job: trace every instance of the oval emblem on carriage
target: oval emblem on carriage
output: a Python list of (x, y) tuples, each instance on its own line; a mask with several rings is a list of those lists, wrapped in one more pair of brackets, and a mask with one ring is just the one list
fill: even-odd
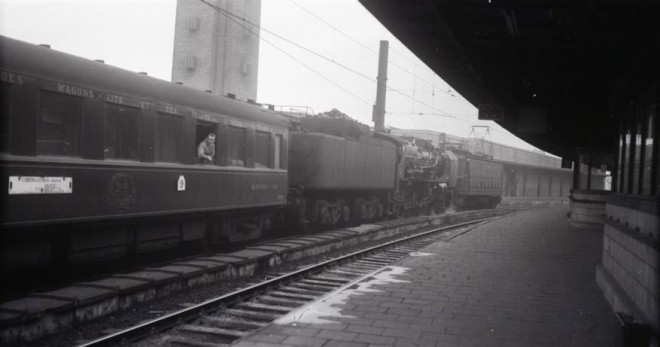
[(125, 211), (133, 209), (135, 203), (136, 189), (132, 177), (126, 174), (120, 173), (113, 176), (108, 187), (107, 198), (108, 205), (112, 210)]

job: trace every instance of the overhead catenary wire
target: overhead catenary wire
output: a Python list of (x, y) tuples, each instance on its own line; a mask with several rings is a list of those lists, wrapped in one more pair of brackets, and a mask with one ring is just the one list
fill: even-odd
[[(205, 0), (199, 0), (202, 2), (213, 8), (227, 18), (232, 17), (232, 21), (238, 24), (237, 19), (257, 29), (259, 29), (284, 41), (294, 46), (318, 57), (334, 64), (357, 75), (375, 83), (377, 80), (345, 65), (340, 63), (333, 59), (325, 56), (300, 44), (261, 26), (235, 14), (210, 3)], [(245, 28), (245, 25), (239, 24), (240, 25)], [(257, 36), (261, 38), (258, 34)]]
[[(254, 35), (261, 40), (265, 42), (271, 46), (303, 66), (327, 81), (351, 95), (360, 101), (365, 103), (371, 106), (372, 103), (362, 98), (356, 94), (326, 76), (303, 62), (279, 47), (264, 38), (258, 33), (251, 31), (250, 32)], [(250, 29), (242, 23), (238, 21), (232, 17), (239, 17), (233, 14), (230, 15), (228, 11), (221, 9), (205, 0), (199, 0), (203, 3), (212, 8), (233, 22), (246, 29)], [(254, 24), (251, 25), (259, 27)]]
[[(292, 59), (329, 82), (348, 93), (359, 100), (369, 105), (372, 105), (372, 103), (363, 99), (344, 87), (328, 78), (324, 75), (306, 64), (295, 57), (261, 36), (260, 34), (250, 31), (253, 35), (267, 43)], [(428, 107), (440, 113), (426, 113), (422, 112), (414, 113), (415, 115), (441, 116), (455, 119), (475, 125), (479, 125), (479, 123), (466, 119), (462, 117), (458, 117), (449, 113), (436, 108), (407, 94), (402, 92), (395, 88), (387, 87), (387, 91), (392, 91)], [(199, 0), (222, 14), (233, 22), (244, 28), (249, 29), (248, 27), (236, 20), (236, 18), (241, 18), (228, 11), (221, 9), (205, 0)], [(246, 22), (252, 26), (264, 30), (260, 26), (243, 19)], [(385, 114), (396, 115), (400, 115), (404, 113), (395, 113), (388, 112)], [(496, 129), (491, 129), (495, 132), (505, 133)], [(273, 34), (276, 36), (282, 38), (281, 35)], [(296, 43), (295, 45), (307, 49)], [(413, 113), (405, 113), (405, 114), (411, 115)], [(288, 42), (294, 42), (287, 39)]]
[[(373, 103), (366, 100), (326, 76), (266, 39), (256, 31), (250, 29), (246, 24), (256, 29), (259, 29), (316, 56), (343, 68), (348, 71), (353, 73), (370, 81), (376, 84), (376, 79), (370, 77), (364, 74), (325, 56), (291, 40), (286, 38), (244, 18), (217, 6), (205, 0), (199, 0), (238, 25), (248, 30), (258, 38), (305, 67), (325, 80), (346, 92), (362, 102), (372, 106)], [(441, 113), (446, 115), (447, 117), (456, 118), (447, 112), (440, 110), (397, 89), (387, 86), (387, 90), (392, 91)]]
[[(440, 113), (418, 112), (413, 113), (409, 112), (386, 112), (386, 115), (399, 116), (437, 116), (456, 119), (456, 120), (478, 126), (483, 126), (483, 124), (478, 122), (480, 120), (475, 121), (465, 118), (467, 117), (471, 117), (474, 115), (461, 115), (459, 116), (449, 115), (445, 113)], [(491, 127), (490, 131), (507, 135), (512, 135), (507, 129), (500, 130), (494, 127)], [(486, 120), (482, 120), (481, 122), (486, 122)]]
[(294, 0), (289, 1), (307, 13), (328, 26), (345, 37), (372, 53), (378, 55), (377, 51), (360, 42), (356, 39), (345, 33), (333, 25), (314, 13), (303, 6)]
[(420, 100), (415, 99), (414, 97), (393, 88), (387, 87), (387, 91), (392, 91), (412, 100), (417, 102), (418, 103), (437, 111), (443, 114), (447, 117), (454, 118), (458, 118), (446, 112), (438, 109), (427, 103)]
[[(362, 47), (373, 54), (378, 55), (378, 52), (348, 34), (345, 33), (324, 19), (294, 0), (290, 0), (291, 4), (292, 3), (307, 13), (323, 23), (335, 31)], [(430, 82), (424, 79), (407, 69), (393, 61), (389, 60), (389, 64), (412, 76), (429, 85), (435, 86), (434, 82)], [(393, 52), (398, 54), (405, 59), (417, 65), (417, 63), (411, 60), (391, 45), (390, 50)], [(448, 93), (442, 89), (438, 91)], [(432, 70), (428, 70), (435, 74)]]

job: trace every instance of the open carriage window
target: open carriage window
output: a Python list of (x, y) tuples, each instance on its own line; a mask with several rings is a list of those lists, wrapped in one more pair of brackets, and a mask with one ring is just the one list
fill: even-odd
[[(208, 164), (217, 163), (216, 159), (217, 153), (217, 146), (218, 142), (215, 138), (216, 128), (217, 130), (217, 124), (211, 122), (201, 121), (197, 121), (196, 128), (196, 138), (194, 151), (197, 163), (203, 163)], [(215, 139), (212, 141), (209, 139)]]
[(41, 91), (39, 101), (38, 154), (55, 155), (76, 156), (80, 155), (80, 145), (82, 113), (84, 98), (77, 97), (45, 91)]

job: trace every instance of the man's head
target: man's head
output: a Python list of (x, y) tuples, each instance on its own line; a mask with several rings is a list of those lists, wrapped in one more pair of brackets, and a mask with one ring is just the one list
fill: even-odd
[(214, 143), (216, 138), (216, 135), (213, 133), (209, 133), (206, 139), (206, 142), (210, 144), (210, 143)]

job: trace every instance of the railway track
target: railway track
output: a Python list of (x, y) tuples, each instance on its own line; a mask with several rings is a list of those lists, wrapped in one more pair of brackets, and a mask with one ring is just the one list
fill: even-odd
[(79, 345), (84, 347), (116, 345), (140, 341), (140, 345), (203, 346), (216, 346), (231, 343), (267, 325), (271, 322), (305, 305), (346, 286), (361, 278), (387, 266), (434, 242), (447, 241), (499, 217), (492, 217), (483, 219), (437, 228), (401, 238), (284, 274), (274, 274), (267, 280), (161, 317), (108, 335)]

